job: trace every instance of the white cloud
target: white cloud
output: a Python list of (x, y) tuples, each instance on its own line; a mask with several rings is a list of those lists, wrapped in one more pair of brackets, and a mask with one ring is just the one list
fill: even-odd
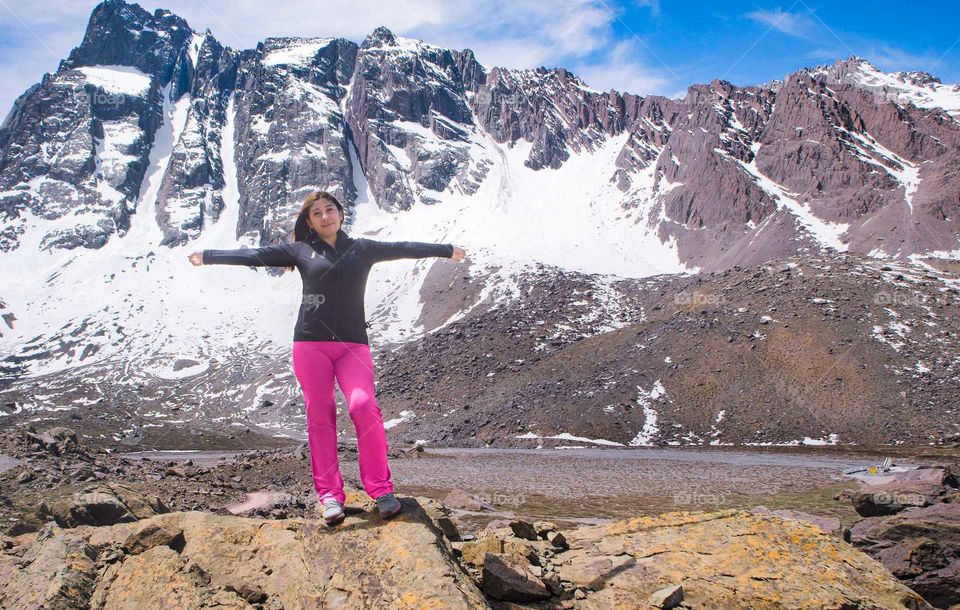
[(884, 44), (878, 44), (867, 48), (862, 55), (880, 68), (887, 71), (910, 70), (919, 70), (930, 71), (939, 59), (935, 54), (915, 54)]
[(659, 0), (633, 0), (636, 5), (650, 9), (651, 16), (658, 16), (660, 13), (660, 4)]
[(759, 10), (748, 13), (744, 15), (752, 20), (789, 35), (797, 37), (806, 37), (813, 28), (813, 21), (806, 15), (784, 11), (778, 9), (772, 10)]
[(591, 87), (603, 91), (614, 89), (620, 92), (626, 92), (643, 95), (654, 94), (665, 94), (667, 89), (675, 86), (664, 76), (636, 61), (636, 41), (629, 39), (617, 43), (604, 62), (597, 64), (580, 64), (570, 69), (576, 73)]

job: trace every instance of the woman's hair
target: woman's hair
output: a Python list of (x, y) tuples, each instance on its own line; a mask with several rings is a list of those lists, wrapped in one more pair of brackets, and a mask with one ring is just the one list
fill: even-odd
[[(324, 191), (313, 191), (305, 199), (295, 221), (292, 236), (292, 241), (303, 241), (317, 234), (308, 223), (308, 217), (313, 205), (326, 201), (333, 203), (339, 210), (341, 217), (341, 226), (344, 218), (344, 208), (337, 198), (331, 193)], [(295, 267), (284, 267), (284, 269), (292, 271)]]

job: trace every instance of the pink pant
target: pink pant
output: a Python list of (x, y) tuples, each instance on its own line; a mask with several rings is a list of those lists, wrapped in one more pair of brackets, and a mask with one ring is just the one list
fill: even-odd
[(337, 448), (337, 416), (334, 389), (334, 376), (346, 398), (348, 413), (356, 427), (360, 476), (365, 491), (372, 499), (394, 491), (387, 459), (387, 440), (381, 412), (375, 397), (374, 370), (369, 346), (365, 344), (335, 341), (294, 341), (292, 359), (294, 372), (304, 393), (313, 482), (321, 502), (329, 496), (345, 503), (344, 484), (339, 468)]

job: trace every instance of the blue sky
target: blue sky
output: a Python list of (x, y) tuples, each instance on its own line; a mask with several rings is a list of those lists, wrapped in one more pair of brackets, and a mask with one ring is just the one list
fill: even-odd
[[(146, 0), (138, 3), (149, 11), (164, 7), (184, 17), (196, 31), (209, 28), (222, 43), (235, 48), (249, 48), (268, 36), (340, 36), (359, 42), (378, 25), (385, 25), (398, 34), (418, 38), (439, 46), (474, 49), (481, 64), (513, 67), (564, 66), (598, 89), (681, 96), (688, 85), (721, 78), (743, 86), (782, 77), (801, 67), (829, 63), (856, 53), (885, 70), (923, 70), (938, 76), (944, 83), (960, 83), (960, 4), (953, 2), (871, 2), (847, 3), (794, 0), (786, 2), (697, 2), (662, 0), (586, 0), (545, 2), (541, 0), (402, 0), (271, 0), (268, 4), (260, 0)], [(5, 115), (18, 95), (50, 71), (81, 41), (94, 0), (0, 0), (0, 114)]]

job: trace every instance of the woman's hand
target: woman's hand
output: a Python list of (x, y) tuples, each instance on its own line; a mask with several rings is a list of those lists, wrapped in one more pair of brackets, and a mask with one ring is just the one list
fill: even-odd
[(187, 256), (188, 260), (195, 266), (199, 266), (203, 265), (203, 252), (195, 252)]
[(466, 254), (465, 250), (462, 248), (454, 246), (453, 253), (451, 259), (458, 262), (463, 260), (465, 258)]

